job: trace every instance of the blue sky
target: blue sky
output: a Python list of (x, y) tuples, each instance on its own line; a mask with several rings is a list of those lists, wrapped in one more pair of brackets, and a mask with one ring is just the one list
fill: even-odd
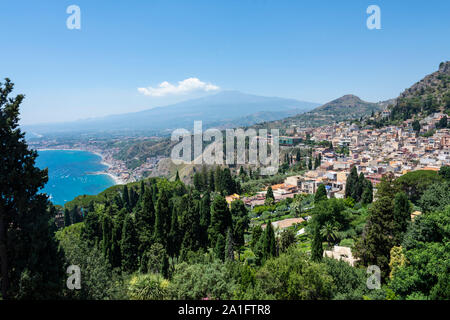
[[(197, 78), (205, 86), (210, 84), (224, 90), (234, 90), (261, 95), (278, 96), (323, 103), (348, 93), (355, 94), (368, 101), (377, 101), (395, 97), (403, 90), (427, 74), (435, 71), (441, 61), (450, 60), (450, 18), (450, 1), (350, 1), (218, 0), (81, 1), (28, 1), (17, 0), (0, 2), (0, 34), (2, 41), (0, 53), (0, 78), (10, 77), (16, 84), (16, 93), (23, 93), (27, 95), (22, 110), (22, 124), (60, 121), (136, 111), (191, 98), (206, 93), (200, 90), (157, 96), (144, 95), (138, 88), (155, 87), (166, 81), (176, 86), (178, 82), (190, 78)], [(81, 8), (81, 30), (69, 30), (66, 26), (66, 8), (73, 3)], [(370, 30), (366, 28), (367, 8), (372, 3), (381, 8), (381, 30)]]

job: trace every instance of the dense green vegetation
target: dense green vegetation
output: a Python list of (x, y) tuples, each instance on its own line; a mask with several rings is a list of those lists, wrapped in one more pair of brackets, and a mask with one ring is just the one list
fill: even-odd
[[(229, 207), (221, 193), (208, 188), (202, 192), (177, 180), (170, 182), (164, 179), (151, 179), (117, 191), (116, 196), (106, 201), (100, 195), (94, 206), (94, 211), (88, 211), (84, 221), (59, 231), (58, 238), (67, 259), (74, 259), (74, 251), (94, 265), (86, 266), (87, 271), (108, 268), (108, 283), (100, 282), (102, 289), (92, 288), (92, 294), (79, 293), (79, 298), (184, 299), (448, 299), (447, 280), (444, 271), (449, 265), (439, 257), (447, 255), (449, 207), (436, 200), (446, 194), (442, 186), (449, 186), (445, 179), (448, 167), (443, 167), (440, 173), (424, 171), (409, 174), (396, 179), (388, 175), (379, 183), (375, 202), (366, 204), (362, 198), (357, 202), (350, 196), (345, 199), (327, 199), (321, 187), (314, 197), (297, 196), (293, 199), (265, 204), (250, 211), (237, 199)], [(325, 246), (329, 249), (336, 244), (351, 246), (359, 260), (356, 267), (350, 267), (347, 263), (321, 257)], [(366, 285), (365, 265), (378, 265), (382, 272), (382, 290), (369, 290)], [(301, 215), (311, 217), (301, 225), (295, 225), (281, 232), (275, 232), (270, 221)], [(412, 200), (427, 206), (422, 215), (411, 222)], [(302, 228), (306, 228), (306, 235), (295, 235)], [(83, 253), (83, 246), (92, 249), (91, 253)], [(427, 280), (423, 281), (419, 275), (423, 275)], [(77, 238), (80, 248), (76, 250)]]

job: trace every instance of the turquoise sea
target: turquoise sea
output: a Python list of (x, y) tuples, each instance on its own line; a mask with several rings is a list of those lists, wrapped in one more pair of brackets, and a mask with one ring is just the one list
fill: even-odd
[(108, 167), (101, 163), (101, 157), (90, 152), (70, 150), (43, 150), (38, 152), (39, 155), (36, 160), (36, 164), (40, 169), (48, 168), (48, 172), (49, 180), (42, 191), (48, 194), (52, 203), (62, 205), (80, 195), (94, 195), (99, 193), (115, 184), (114, 180), (106, 174), (97, 174), (95, 173), (104, 170)]

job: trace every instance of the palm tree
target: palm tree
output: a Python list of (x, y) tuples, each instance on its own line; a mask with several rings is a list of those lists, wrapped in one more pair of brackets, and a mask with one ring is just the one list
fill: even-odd
[(293, 209), (295, 217), (299, 217), (302, 211), (302, 202), (305, 196), (297, 194), (296, 196), (295, 194), (294, 200), (291, 205), (292, 210)]
[(328, 246), (331, 250), (332, 243), (335, 242), (338, 238), (338, 233), (339, 229), (337, 225), (333, 223), (329, 222), (327, 222), (321, 227), (320, 232), (321, 236), (327, 240)]

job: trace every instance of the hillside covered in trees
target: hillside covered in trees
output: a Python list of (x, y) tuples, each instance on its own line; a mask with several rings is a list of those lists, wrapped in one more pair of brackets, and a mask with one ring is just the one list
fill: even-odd
[[(95, 196), (80, 196), (62, 207), (56, 207), (39, 191), (48, 180), (47, 171), (35, 167), (36, 151), (30, 150), (18, 125), (20, 107), (24, 95), (11, 96), (13, 85), (8, 79), (0, 85), (0, 151), (3, 156), (0, 191), (0, 267), (1, 299), (290, 299), (449, 299), (450, 192), (450, 167), (443, 166), (437, 171), (421, 170), (410, 172), (397, 178), (390, 174), (383, 176), (373, 197), (371, 182), (353, 168), (347, 179), (344, 199), (328, 198), (324, 185), (320, 185), (315, 195), (298, 194), (293, 198), (275, 202), (270, 180), (243, 168), (234, 176), (229, 168), (205, 168), (195, 173), (192, 185), (183, 184), (178, 174), (172, 182), (164, 178), (151, 178), (130, 184), (114, 186)], [(268, 186), (264, 204), (247, 207), (242, 200), (227, 201), (226, 196), (231, 194), (254, 193), (262, 185)], [(288, 153), (280, 171), (311, 169), (321, 163), (319, 158), (306, 164), (302, 152), (297, 152), (295, 164)], [(326, 257), (324, 251), (338, 245), (349, 247), (356, 258), (354, 265)], [(78, 266), (82, 274), (82, 285), (76, 290), (67, 289), (65, 272), (69, 266)], [(371, 265), (379, 266), (381, 275), (380, 287), (368, 288), (366, 268)], [(299, 222), (281, 230), (274, 223), (289, 218), (297, 218)]]
[[(199, 179), (194, 186), (187, 186), (178, 180), (170, 182), (164, 179), (154, 178), (121, 187), (83, 203), (80, 198), (68, 204), (66, 214), (66, 226), (56, 233), (67, 264), (78, 264), (88, 271), (86, 286), (70, 298), (188, 299), (448, 299), (448, 273), (444, 272), (448, 267), (448, 225), (450, 215), (448, 167), (444, 167), (439, 173), (429, 171), (413, 172), (396, 179), (388, 174), (379, 185), (374, 204), (366, 194), (367, 183), (363, 175), (351, 174), (348, 179), (347, 199), (327, 199), (325, 191), (320, 188), (312, 200), (302, 197), (276, 204), (268, 201), (261, 207), (248, 209), (240, 199), (227, 204), (223, 195), (235, 190), (235, 183), (225, 184), (227, 174), (220, 170), (206, 172), (206, 180)], [(359, 261), (353, 268), (345, 262), (323, 257), (323, 251), (338, 243), (350, 245)], [(288, 206), (287, 213), (310, 218), (301, 225), (279, 232), (268, 222), (279, 220), (283, 206)], [(382, 272), (382, 286), (380, 290), (367, 289), (365, 267), (369, 265), (378, 265)], [(411, 220), (413, 208), (423, 209), (423, 214)], [(99, 282), (94, 277), (102, 269), (108, 276)], [(299, 227), (306, 228), (307, 234), (300, 236), (296, 234)], [(73, 224), (72, 217), (79, 215), (81, 222)]]

